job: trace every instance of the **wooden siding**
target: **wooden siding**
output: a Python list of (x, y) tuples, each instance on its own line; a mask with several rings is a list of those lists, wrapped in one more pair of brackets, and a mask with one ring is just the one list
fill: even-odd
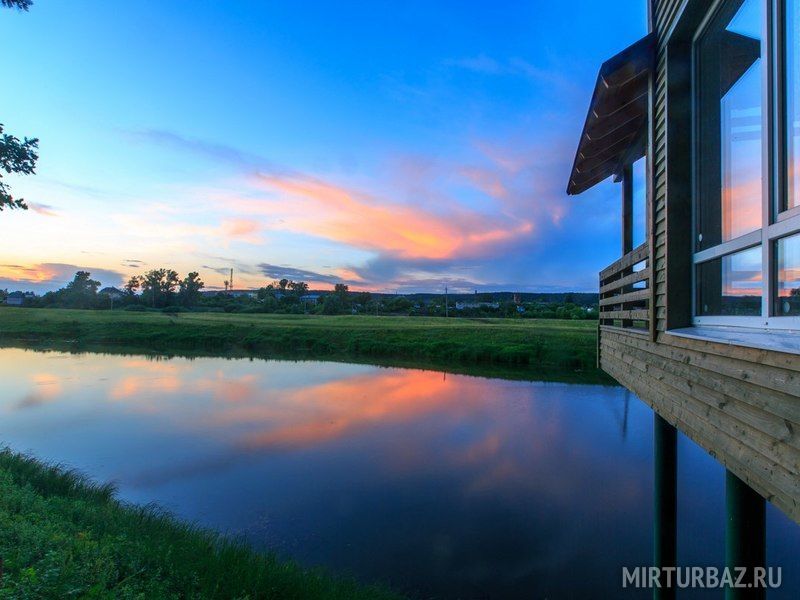
[(666, 331), (666, 307), (667, 303), (666, 284), (667, 255), (666, 250), (666, 233), (667, 213), (666, 208), (667, 186), (667, 170), (666, 166), (667, 152), (666, 142), (667, 138), (667, 34), (675, 23), (682, 0), (654, 0), (652, 10), (652, 22), (656, 36), (656, 67), (653, 89), (652, 149), (653, 153), (651, 205), (650, 212), (652, 217), (651, 231), (653, 251), (651, 265), (652, 269), (653, 303), (653, 316), (656, 331)]
[(690, 339), (665, 334), (660, 343), (654, 343), (645, 336), (614, 328), (602, 327), (600, 342), (600, 362), (603, 369), (636, 394), (657, 412), (795, 521), (800, 523), (800, 360), (797, 356)]

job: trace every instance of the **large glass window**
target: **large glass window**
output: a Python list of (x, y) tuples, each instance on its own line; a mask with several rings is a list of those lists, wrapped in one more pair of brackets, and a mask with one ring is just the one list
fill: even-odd
[(632, 175), (633, 179), (632, 186), (632, 225), (633, 229), (632, 234), (632, 244), (634, 249), (646, 241), (647, 232), (646, 227), (647, 195), (647, 158), (644, 156), (632, 164)]
[(745, 0), (726, 4), (713, 18), (698, 41), (699, 117), (697, 124), (699, 147), (698, 192), (700, 201), (698, 249), (706, 249), (761, 228), (762, 218), (762, 80), (764, 76), (764, 62), (761, 58), (761, 0)]
[[(800, 15), (800, 0), (723, 0), (715, 5), (694, 41), (694, 195), (695, 217), (694, 278), (695, 322), (798, 328), (800, 322), (800, 248), (800, 202)], [(773, 153), (780, 147), (785, 160), (774, 160)], [(773, 75), (767, 68), (769, 64), (783, 64)], [(777, 15), (778, 19), (764, 18), (769, 14)]]
[(785, 4), (785, 34), (786, 107), (785, 129), (786, 145), (787, 197), (783, 207), (787, 209), (800, 207), (800, 2), (788, 0)]

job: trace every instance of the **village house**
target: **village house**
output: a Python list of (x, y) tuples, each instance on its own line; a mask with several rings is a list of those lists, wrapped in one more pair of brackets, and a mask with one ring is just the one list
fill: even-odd
[(15, 291), (8, 294), (5, 300), (5, 304), (8, 306), (23, 306), (26, 300), (32, 299), (37, 296), (32, 292)]
[(112, 300), (118, 300), (124, 297), (124, 292), (114, 287), (105, 287), (98, 292), (98, 295), (103, 295), (108, 297)]
[(455, 306), (456, 310), (472, 309), (481, 308), (499, 309), (499, 302), (477, 301), (456, 301)]

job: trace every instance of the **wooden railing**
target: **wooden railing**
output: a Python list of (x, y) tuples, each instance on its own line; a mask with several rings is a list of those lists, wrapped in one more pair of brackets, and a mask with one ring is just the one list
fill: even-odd
[(599, 314), (600, 324), (644, 330), (648, 330), (650, 321), (651, 267), (649, 263), (649, 245), (644, 243), (599, 273), (600, 287)]

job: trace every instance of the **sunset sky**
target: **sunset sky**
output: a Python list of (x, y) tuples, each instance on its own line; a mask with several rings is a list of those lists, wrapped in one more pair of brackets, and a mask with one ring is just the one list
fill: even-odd
[(341, 280), (356, 289), (398, 292), (456, 290), (593, 291), (598, 271), (619, 256), (619, 188), (608, 181), (576, 199), (565, 196), (567, 178), (600, 63), (646, 33), (646, 3), (640, 0), (605, 3), (592, 0), (553, 2), (288, 2), (185, 0), (123, 2), (36, 0), (29, 13), (0, 10), (0, 31), (6, 51), (0, 55), (3, 90), (0, 118), (8, 133), (40, 137), (40, 158), (37, 176), (7, 178), (15, 193), (26, 198), (33, 210), (0, 212), (0, 288), (44, 291), (61, 287), (78, 268), (88, 270), (105, 285), (119, 285), (131, 275), (161, 266), (199, 272), (209, 287), (221, 287), (229, 268), (235, 268), (236, 288), (257, 287), (284, 275), (324, 289)]

